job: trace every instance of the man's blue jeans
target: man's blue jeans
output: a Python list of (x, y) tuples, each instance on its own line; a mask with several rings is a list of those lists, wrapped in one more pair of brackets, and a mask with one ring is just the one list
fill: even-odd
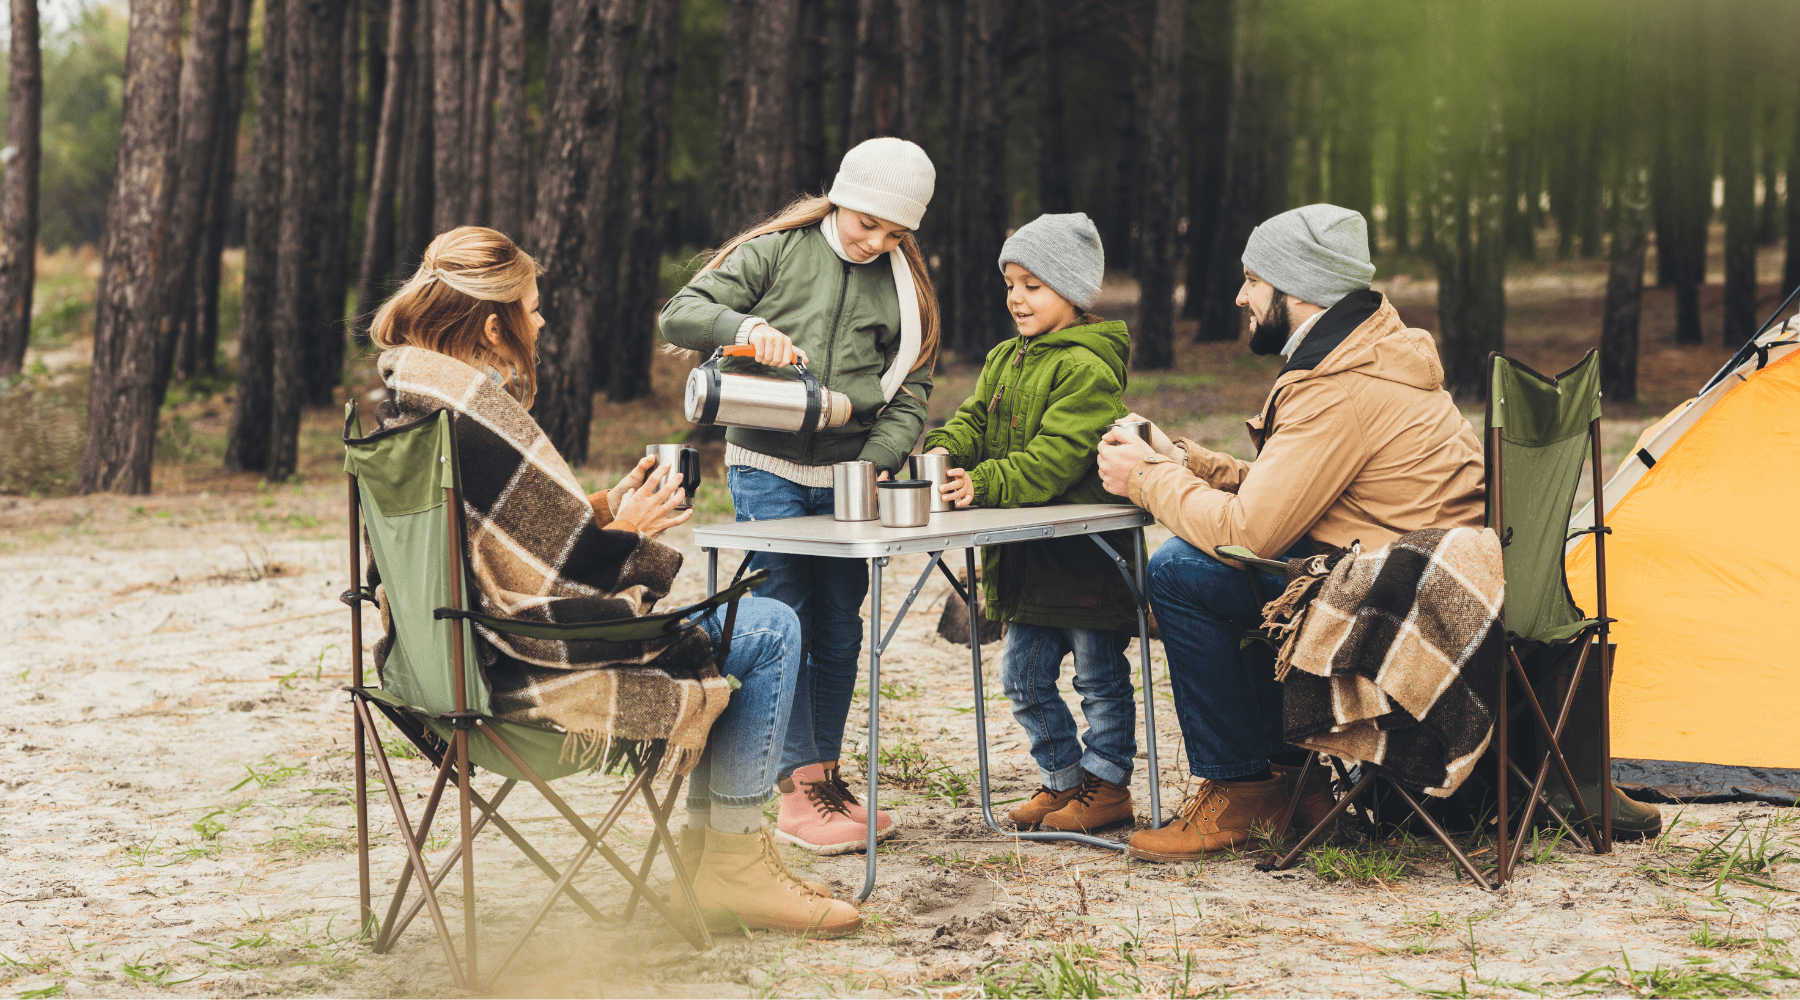
[[(1128, 632), (1057, 628), (1009, 623), (1001, 665), (1005, 692), (1012, 701), (1014, 718), (1029, 736), (1031, 753), (1040, 768), (1042, 785), (1058, 792), (1074, 788), (1083, 781), (1083, 771), (1119, 786), (1129, 782), (1135, 757), (1135, 700), (1130, 665), (1123, 653), (1132, 636)], [(1084, 739), (1087, 751), (1082, 752), (1073, 716), (1057, 689), (1062, 660), (1074, 652), (1074, 689), (1082, 697), (1082, 709), (1089, 727)]]
[[(716, 804), (727, 807), (759, 806), (768, 800), (774, 788), (786, 724), (790, 714), (799, 670), (799, 624), (791, 609), (767, 598), (747, 597), (740, 602), (724, 672), (742, 685), (731, 693), (728, 705), (711, 729), (702, 759), (691, 775), (687, 800), (691, 809)], [(726, 609), (720, 608), (701, 620), (716, 646), (721, 641)]]
[[(757, 596), (774, 599), (793, 609), (799, 621), (802, 661), (779, 772), (783, 776), (818, 761), (838, 760), (860, 661), (863, 621), (859, 611), (868, 590), (868, 568), (865, 561), (757, 552), (750, 568), (771, 570), (771, 578), (757, 589)], [(830, 488), (805, 487), (763, 470), (735, 464), (727, 472), (738, 522), (832, 514), (834, 491)]]
[[(1176, 711), (1194, 777), (1228, 780), (1254, 775), (1267, 766), (1268, 755), (1290, 749), (1282, 740), (1282, 689), (1273, 676), (1273, 650), (1259, 642), (1239, 647), (1242, 636), (1261, 623), (1261, 611), (1246, 571), (1230, 567), (1178, 537), (1163, 543), (1149, 560), (1150, 596), (1168, 659)], [(1273, 600), (1286, 584), (1279, 576), (1258, 572), (1264, 595)], [(1303, 540), (1281, 558), (1295, 558), (1311, 554)]]

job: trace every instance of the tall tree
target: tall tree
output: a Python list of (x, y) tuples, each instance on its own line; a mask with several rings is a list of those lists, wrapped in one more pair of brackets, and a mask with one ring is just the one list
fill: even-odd
[(1410, 109), (1403, 103), (1397, 110), (1394, 141), (1394, 157), (1390, 185), (1385, 201), (1388, 233), (1395, 253), (1405, 255), (1412, 251), (1411, 212), (1411, 183), (1413, 151)]
[(1661, 223), (1658, 228), (1658, 255), (1669, 257), (1669, 280), (1676, 286), (1676, 343), (1699, 344), (1703, 338), (1698, 289), (1705, 282), (1708, 228), (1712, 213), (1715, 149), (1709, 129), (1708, 59), (1706, 43), (1708, 23), (1699, 7), (1669, 19), (1670, 68), (1668, 118), (1669, 128), (1663, 133), (1669, 149), (1660, 156), (1668, 172), (1667, 204), (1659, 209), (1669, 215), (1666, 243)]
[(399, 186), (401, 191), (395, 270), (404, 273), (413, 269), (434, 235), (435, 187), (434, 147), (435, 97), (432, 44), (435, 0), (418, 0), (413, 48), (414, 56), (412, 79), (408, 86), (406, 110), (403, 115)]
[(374, 155), (370, 174), (361, 263), (356, 298), (358, 316), (356, 331), (363, 335), (394, 271), (395, 197), (400, 161), (405, 94), (412, 72), (413, 11), (417, 0), (392, 0), (387, 18), (386, 72), (380, 100)]
[(307, 339), (306, 368), (308, 405), (329, 407), (342, 380), (345, 351), (345, 316), (351, 276), (351, 217), (357, 178), (356, 138), (361, 114), (359, 24), (349, 5), (355, 0), (344, 0), (344, 15), (336, 19), (338, 44), (327, 49), (328, 58), (337, 72), (336, 84), (325, 99), (331, 100), (330, 120), (319, 124), (330, 150), (319, 161), (329, 172), (321, 187), (324, 198), (318, 223), (321, 231), (321, 265), (315, 269), (316, 299), (319, 323)]
[(156, 371), (162, 310), (162, 284), (158, 265), (168, 245), (168, 218), (173, 194), (179, 112), (181, 0), (133, 0), (129, 13), (123, 120), (101, 254), (101, 273), (95, 301), (94, 344), (86, 440), (79, 476), (80, 492), (149, 493), (159, 406)]
[(900, 60), (900, 76), (897, 114), (892, 134), (923, 145), (926, 125), (925, 101), (928, 82), (924, 50), (925, 0), (895, 0), (895, 29)]
[(465, 141), (464, 100), (463, 87), (467, 64), (464, 56), (462, 30), (464, 0), (430, 0), (433, 6), (432, 39), (434, 203), (433, 236), (466, 222), (467, 194), (467, 149)]
[(1760, 166), (1762, 199), (1758, 206), (1757, 241), (1759, 246), (1773, 246), (1781, 237), (1781, 195), (1779, 189), (1781, 169), (1780, 144), (1777, 140), (1782, 103), (1774, 100), (1764, 91), (1760, 98), (1761, 111), (1759, 140)]
[[(795, 89), (792, 79), (798, 35), (799, 0), (732, 0), (731, 14), (744, 16), (748, 24), (741, 48), (754, 55), (746, 59), (741, 80), (742, 109), (736, 133), (729, 145), (721, 141), (719, 169), (716, 181), (715, 233), (722, 241), (779, 208), (796, 187), (795, 153), (793, 135)], [(721, 114), (721, 137), (729, 119)]]
[(609, 400), (627, 401), (651, 394), (651, 365), (659, 294), (662, 239), (665, 226), (675, 77), (677, 66), (679, 0), (650, 0), (645, 6), (635, 153), (631, 182), (629, 239), (623, 263), (620, 317), (607, 386)]
[(259, 106), (253, 141), (246, 206), (244, 270), (239, 336), (238, 376), (224, 459), (225, 468), (234, 471), (267, 471), (270, 458), (273, 394), (273, 356), (279, 229), (282, 213), (282, 169), (287, 100), (287, 36), (291, 4), (299, 0), (264, 0), (262, 50), (257, 82)]
[(1177, 228), (1181, 170), (1180, 102), (1183, 35), (1187, 13), (1187, 0), (1156, 0), (1151, 38), (1148, 103), (1145, 116), (1146, 182), (1143, 187), (1142, 233), (1138, 271), (1140, 302), (1134, 364), (1142, 369), (1166, 369), (1173, 365), (1174, 290), (1180, 262)]
[[(628, 173), (623, 165), (622, 121), (625, 110), (630, 59), (637, 30), (637, 0), (626, 0), (622, 3), (602, 5), (606, 31), (598, 78), (590, 83), (598, 89), (599, 111), (591, 123), (595, 178), (590, 186), (588, 261), (585, 270), (590, 278), (585, 298), (588, 308), (579, 325), (590, 339), (591, 371), (588, 392), (578, 400), (576, 415), (584, 429), (590, 420), (592, 392), (608, 385), (621, 316), (620, 268), (627, 237), (628, 218), (624, 203)], [(584, 462), (586, 453), (585, 434), (579, 456)]]
[[(1723, 342), (1733, 349), (1748, 340), (1756, 329), (1756, 243), (1754, 132), (1755, 59), (1743, 31), (1731, 33), (1738, 48), (1726, 67), (1725, 131), (1721, 152), (1725, 233)], [(1741, 15), (1747, 11), (1736, 4), (1730, 10)]]
[(829, 40), (823, 0), (801, 0), (799, 19), (800, 28), (798, 81), (797, 160), (800, 188), (807, 191), (826, 190), (832, 178), (828, 155), (828, 138), (826, 130), (825, 97)]
[[(738, 153), (746, 114), (751, 54), (748, 45), (726, 44), (720, 66), (720, 102), (716, 140), (715, 187), (711, 219), (712, 237), (716, 246), (722, 244), (742, 229), (745, 215), (734, 185), (734, 175), (739, 170)], [(758, 0), (726, 0), (725, 39), (746, 39), (758, 14)], [(839, 60), (845, 59), (844, 50), (839, 48)]]
[(493, 112), (497, 85), (498, 61), (497, 9), (491, 0), (471, 0), (472, 8), (479, 12), (481, 22), (479, 67), (473, 78), (475, 82), (470, 118), (470, 181), (471, 201), (469, 217), (472, 222), (484, 225), (490, 224), (492, 198), (491, 181), (494, 122)]
[(155, 389), (159, 406), (178, 355), (182, 372), (193, 372), (198, 348), (191, 304), (203, 228), (212, 190), (221, 180), (214, 175), (221, 136), (220, 106), (226, 99), (226, 54), (229, 38), (231, 0), (194, 0), (189, 40), (180, 82), (179, 117), (174, 188), (164, 255), (160, 262), (162, 287), (158, 307), (159, 336)]
[(999, 0), (969, 0), (964, 28), (960, 126), (963, 132), (959, 213), (961, 217), (962, 251), (957, 265), (961, 272), (953, 287), (959, 328), (951, 342), (963, 358), (977, 358), (1008, 334), (1005, 314), (994, 297), (993, 253), (1004, 241), (1009, 218), (1006, 179), (1006, 128), (1001, 6)]
[(252, 0), (232, 0), (226, 55), (226, 78), (224, 99), (219, 104), (219, 141), (215, 146), (214, 181), (208, 198), (193, 294), (194, 368), (181, 370), (182, 376), (214, 372), (219, 341), (219, 296), (223, 254), (231, 220), (231, 210), (237, 186), (239, 128), (243, 110)]
[[(1641, 102), (1625, 98), (1616, 102), (1620, 145), (1616, 152), (1619, 167), (1608, 279), (1605, 294), (1600, 342), (1601, 390), (1604, 398), (1618, 403), (1636, 400), (1643, 274), (1649, 231), (1649, 160)], [(1620, 68), (1613, 75), (1623, 84), (1622, 98), (1641, 91), (1644, 74), (1638, 18), (1628, 12)]]
[(42, 75), (37, 0), (11, 0), (9, 61), (7, 155), (0, 167), (4, 172), (4, 190), (0, 194), (0, 379), (20, 371), (29, 342), (38, 234), (39, 177), (41, 158)]
[(1035, 137), (1039, 210), (1045, 213), (1067, 213), (1073, 210), (1065, 120), (1065, 106), (1061, 82), (1066, 69), (1060, 57), (1060, 22), (1061, 4), (1053, 0), (1035, 0), (1033, 14), (1036, 48), (1036, 85), (1038, 92), (1038, 126)]
[[(877, 134), (877, 91), (880, 69), (878, 44), (879, 0), (854, 0), (856, 11), (849, 126), (844, 142), (847, 149)], [(848, 4), (852, 0), (839, 0)]]
[(1190, 140), (1187, 152), (1188, 181), (1184, 317), (1198, 320), (1208, 300), (1207, 287), (1211, 257), (1217, 237), (1225, 179), (1230, 118), (1233, 59), (1232, 0), (1198, 0), (1193, 5), (1193, 22), (1186, 34), (1193, 46), (1189, 58), (1192, 68), (1185, 75), (1191, 91), (1183, 100)]
[(498, 48), (498, 76), (496, 84), (496, 108), (490, 171), (491, 198), (490, 225), (520, 242), (525, 241), (526, 187), (529, 152), (525, 130), (527, 113), (526, 98), (525, 0), (502, 0), (495, 31)]
[(1234, 303), (1243, 279), (1241, 253), (1251, 231), (1261, 219), (1264, 197), (1263, 68), (1268, 0), (1233, 0), (1232, 88), (1226, 144), (1226, 169), (1213, 245), (1209, 252), (1196, 340), (1205, 341), (1236, 341), (1243, 327), (1243, 311)]
[[(964, 240), (964, 193), (962, 184), (942, 184), (934, 191), (933, 206), (921, 237), (928, 259), (936, 258), (938, 274), (933, 279), (939, 298), (940, 322), (945, 350), (961, 354), (964, 349), (953, 333), (962, 327), (962, 315), (958, 312)], [(968, 15), (962, 3), (944, 2), (937, 5), (940, 67), (938, 78), (942, 110), (942, 141), (935, 167), (940, 177), (964, 177), (963, 80), (962, 51), (964, 21)]]

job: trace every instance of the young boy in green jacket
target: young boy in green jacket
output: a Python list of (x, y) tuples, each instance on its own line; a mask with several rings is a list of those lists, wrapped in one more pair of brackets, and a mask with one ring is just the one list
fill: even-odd
[[(1112, 422), (1128, 413), (1122, 402), (1130, 348), (1127, 326), (1086, 313), (1099, 295), (1105, 258), (1098, 232), (1086, 215), (1043, 215), (1008, 238), (998, 259), (1018, 335), (990, 351), (975, 392), (946, 425), (925, 437), (928, 453), (948, 454), (955, 465), (942, 492), (957, 505), (1007, 508), (1062, 503), (1121, 503), (1100, 484), (1095, 447)], [(1003, 657), (1004, 687), (1041, 771), (1041, 788), (1009, 817), (1020, 826), (1080, 832), (1130, 820), (1133, 815), (1129, 784), (1136, 752), (1134, 687), (1125, 651), (1136, 625), (1135, 603), (1116, 565), (1088, 538), (1068, 538), (985, 548), (983, 582), (987, 617), (1009, 623)], [(1089, 726), (1082, 749), (1073, 717), (1057, 689), (1062, 660), (1074, 653), (1074, 684)], [(1128, 537), (1107, 537), (1117, 552), (1134, 552)]]

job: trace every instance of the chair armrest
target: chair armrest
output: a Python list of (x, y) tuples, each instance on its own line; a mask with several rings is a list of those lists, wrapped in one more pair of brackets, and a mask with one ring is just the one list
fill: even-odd
[(1283, 561), (1264, 559), (1259, 557), (1251, 550), (1246, 547), (1237, 545), (1219, 546), (1215, 551), (1219, 557), (1232, 559), (1243, 563), (1247, 566), (1278, 574), (1285, 574), (1288, 564)]
[(659, 614), (596, 622), (549, 623), (494, 616), (442, 607), (433, 610), (434, 619), (463, 619), (500, 633), (550, 640), (581, 640), (622, 642), (655, 639), (688, 626), (689, 621), (716, 608), (736, 601), (769, 577), (769, 570), (764, 569), (755, 571), (733, 585), (695, 604)]

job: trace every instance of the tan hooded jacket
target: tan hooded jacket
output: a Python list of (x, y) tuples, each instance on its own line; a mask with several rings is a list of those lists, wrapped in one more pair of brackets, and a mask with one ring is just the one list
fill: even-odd
[(1182, 538), (1211, 555), (1221, 545), (1244, 545), (1265, 558), (1277, 558), (1304, 536), (1317, 546), (1344, 547), (1359, 539), (1365, 551), (1377, 548), (1410, 531), (1435, 527), (1480, 527), (1484, 522), (1484, 464), (1479, 439), (1442, 386), (1444, 372), (1431, 334), (1405, 325), (1384, 295), (1378, 307), (1311, 368), (1293, 368), (1324, 333), (1330, 314), (1322, 316), (1275, 383), (1261, 413), (1246, 423), (1259, 455), (1252, 464), (1181, 439), (1190, 458), (1186, 469), (1162, 455), (1150, 455), (1131, 472), (1128, 496)]

